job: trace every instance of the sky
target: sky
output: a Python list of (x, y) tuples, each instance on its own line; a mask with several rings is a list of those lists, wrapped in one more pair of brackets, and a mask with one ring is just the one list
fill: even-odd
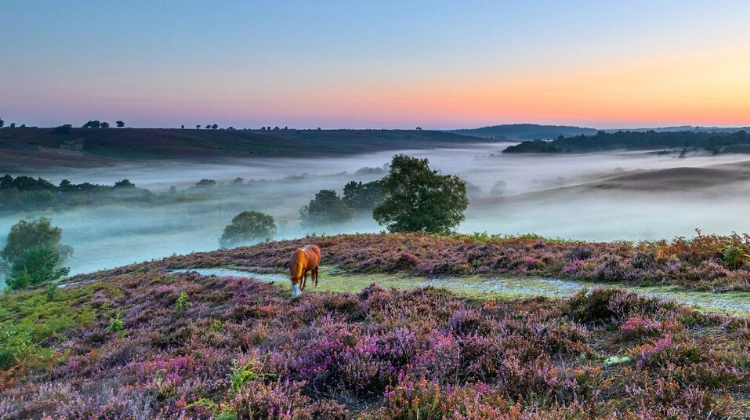
[(8, 124), (48, 127), (70, 123), (77, 127), (89, 120), (122, 121), (133, 127), (172, 127), (214, 124), (244, 128), (279, 125), (297, 128), (398, 128), (453, 129), (513, 123), (565, 124), (599, 128), (653, 127), (679, 125), (750, 126), (750, 1), (628, 0), (424, 1), (420, 0), (332, 1), (109, 0), (105, 2), (77, 0), (1, 0), (0, 5), (0, 117)]

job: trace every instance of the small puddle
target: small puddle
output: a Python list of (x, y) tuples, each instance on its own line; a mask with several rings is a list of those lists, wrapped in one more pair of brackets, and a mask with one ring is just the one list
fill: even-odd
[(194, 269), (176, 269), (170, 270), (170, 272), (177, 273), (182, 273), (195, 272), (202, 276), (216, 276), (225, 277), (225, 276), (250, 278), (269, 283), (285, 281), (289, 282), (289, 275), (280, 273), (260, 273), (224, 268), (196, 268)]

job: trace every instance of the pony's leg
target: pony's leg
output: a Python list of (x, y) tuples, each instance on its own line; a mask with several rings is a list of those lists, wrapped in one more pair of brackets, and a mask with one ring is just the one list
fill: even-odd
[(292, 287), (292, 297), (295, 298), (300, 296), (300, 285), (298, 284), (293, 284)]
[(307, 272), (305, 271), (303, 271), (303, 275), (302, 286), (302, 290), (304, 290), (306, 286), (307, 274)]
[(313, 270), (313, 274), (312, 276), (314, 280), (315, 284), (315, 287), (319, 286), (318, 285), (318, 271), (319, 267), (317, 265)]

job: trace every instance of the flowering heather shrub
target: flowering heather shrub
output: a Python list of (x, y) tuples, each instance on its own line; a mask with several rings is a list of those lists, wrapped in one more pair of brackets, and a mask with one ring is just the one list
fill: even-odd
[(571, 261), (580, 260), (587, 260), (591, 258), (594, 254), (594, 249), (589, 246), (584, 247), (574, 246), (569, 249), (566, 253), (566, 259)]
[(627, 319), (624, 324), (620, 326), (621, 337), (625, 340), (638, 340), (651, 337), (659, 334), (663, 326), (661, 322), (649, 318), (634, 317)]
[[(307, 293), (291, 301), (285, 288), (244, 278), (204, 276), (143, 269), (99, 273), (88, 276), (94, 282), (60, 288), (50, 303), (44, 290), (0, 296), (0, 327), (20, 327), (15, 334), (0, 337), (6, 343), (20, 335), (29, 341), (15, 345), (21, 354), (11, 367), (0, 367), (0, 419), (46, 418), (215, 418), (368, 419), (419, 418), (647, 418), (672, 416), (676, 418), (745, 417), (750, 369), (747, 319), (702, 315), (690, 309), (614, 289), (594, 289), (565, 300), (540, 298), (511, 301), (466, 301), (443, 289), (430, 287), (408, 290), (385, 289), (373, 284), (356, 294)], [(495, 243), (466, 238), (452, 239), (439, 247), (446, 253), (454, 246), (466, 252), (495, 249)], [(425, 262), (434, 237), (414, 234), (410, 247), (395, 251), (393, 259), (409, 251)], [(260, 248), (244, 248), (248, 264), (276, 255), (253, 256)], [(193, 305), (177, 312), (175, 305), (184, 290)], [(629, 355), (631, 360), (608, 366), (604, 361), (615, 355)], [(517, 239), (525, 252), (534, 251), (535, 240)], [(123, 327), (117, 332), (108, 327), (118, 313)], [(560, 245), (545, 239), (544, 253)], [(340, 237), (324, 238), (333, 249)], [(608, 251), (622, 252), (623, 244)], [(208, 259), (228, 254), (222, 250)]]
[(599, 259), (594, 275), (596, 280), (607, 282), (617, 282), (625, 280), (625, 268), (618, 257), (613, 255), (605, 255)]
[[(112, 276), (137, 271), (159, 270), (174, 268), (237, 267), (262, 272), (285, 269), (290, 254), (296, 247), (311, 243), (322, 247), (322, 265), (333, 265), (350, 271), (371, 273), (405, 271), (415, 275), (439, 276), (477, 274), (539, 275), (611, 282), (625, 282), (637, 284), (668, 283), (709, 291), (715, 286), (723, 290), (750, 290), (750, 267), (745, 262), (750, 251), (750, 236), (734, 234), (728, 236), (704, 235), (699, 232), (693, 240), (679, 237), (670, 241), (593, 243), (544, 238), (535, 235), (507, 236), (481, 234), (467, 235), (446, 235), (419, 233), (337, 235), (264, 243), (251, 246), (178, 256), (102, 272), (102, 275)], [(176, 300), (180, 292), (167, 287), (162, 292), (165, 300)], [(71, 281), (85, 280), (84, 275)]]
[(596, 288), (590, 291), (584, 289), (574, 295), (568, 300), (569, 310), (569, 314), (577, 321), (588, 324), (599, 323), (605, 324), (616, 322), (617, 315), (610, 306), (610, 302), (618, 295), (624, 293), (616, 289)]
[(414, 268), (420, 265), (421, 261), (418, 257), (408, 252), (403, 252), (398, 258), (391, 270), (398, 271), (409, 270)]

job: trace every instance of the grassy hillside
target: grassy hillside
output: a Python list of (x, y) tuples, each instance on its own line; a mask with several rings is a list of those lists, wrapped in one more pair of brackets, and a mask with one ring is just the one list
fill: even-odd
[(224, 130), (170, 129), (104, 129), (74, 128), (61, 133), (51, 129), (23, 128), (0, 129), (0, 170), (23, 164), (30, 166), (86, 166), (118, 159), (193, 159), (197, 160), (262, 156), (285, 157), (326, 155), (331, 156), (400, 149), (415, 148), (448, 147), (488, 140), (479, 138), (436, 131), (416, 130)]
[[(742, 418), (749, 415), (750, 333), (746, 319), (701, 313), (614, 289), (597, 289), (562, 300), (541, 298), (514, 301), (466, 300), (442, 289), (388, 290), (375, 285), (348, 293), (327, 294), (305, 291), (300, 299), (289, 300), (288, 287), (251, 280), (165, 271), (168, 266), (281, 266), (292, 248), (303, 241), (324, 247), (324, 263), (368, 271), (413, 269), (444, 255), (445, 270), (467, 255), (513, 262), (512, 249), (523, 249), (535, 259), (535, 250), (567, 246), (565, 242), (539, 246), (539, 238), (509, 238), (505, 241), (423, 235), (351, 235), (289, 241), (173, 258), (73, 278), (81, 283), (60, 289), (28, 291), (0, 297), (0, 417), (9, 419), (34, 418), (280, 418), (303, 419), (525, 418), (534, 419), (581, 418)], [(629, 244), (592, 244), (592, 258), (602, 251), (625, 254)], [(694, 241), (694, 250), (711, 242)]]

